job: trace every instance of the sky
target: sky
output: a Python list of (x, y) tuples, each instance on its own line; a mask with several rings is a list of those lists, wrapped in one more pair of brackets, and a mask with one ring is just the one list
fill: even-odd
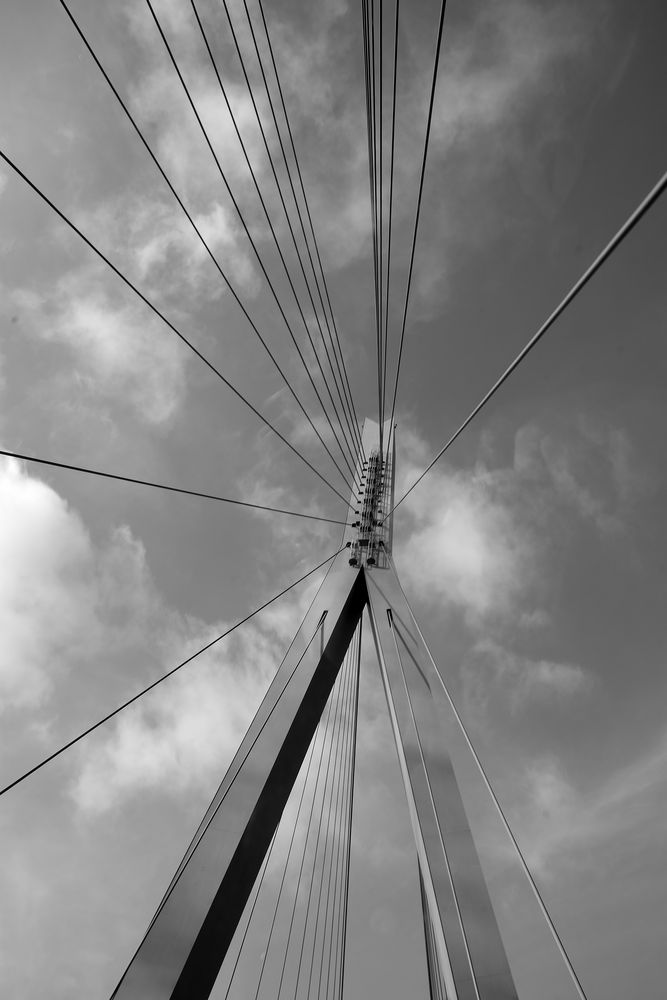
[[(667, 472), (664, 460), (667, 203), (657, 204), (500, 392), (395, 514), (395, 561), (413, 609), (528, 860), (590, 1000), (662, 996), (667, 876), (667, 754), (665, 601)], [(665, 5), (615, 0), (448, 0), (397, 409), (397, 493), (402, 494), (666, 169)], [(235, 508), (0, 458), (0, 689), (2, 785), (316, 565), (339, 546), (338, 526)], [(101, 730), (0, 799), (0, 981), (7, 1000), (107, 998), (133, 952), (316, 588), (315, 576)], [(337, 518), (346, 507), (9, 169), (0, 163), (0, 443), (4, 449)], [(0, 17), (0, 147), (345, 496), (343, 482), (196, 237), (58, 2), (5, 0)], [(360, 4), (339, 0), (276, 0), (265, 7), (359, 417), (378, 417)], [(73, 12), (326, 442), (336, 445), (144, 1), (71, 0)], [(427, 996), (414, 850), (382, 693), (367, 630), (363, 646), (357, 794), (353, 836), (348, 995)], [(402, 0), (400, 21), (389, 371), (395, 368), (439, 6), (434, 0)], [(156, 0), (155, 7), (300, 345), (309, 348), (188, 0)], [(557, 971), (471, 770), (469, 812), (521, 993), (570, 1000)], [(281, 244), (289, 250), (289, 236), (223, 10), (217, 0), (197, 1)], [(241, 2), (230, 6), (254, 86), (261, 85)], [(394, 3), (385, 6), (388, 54)]]

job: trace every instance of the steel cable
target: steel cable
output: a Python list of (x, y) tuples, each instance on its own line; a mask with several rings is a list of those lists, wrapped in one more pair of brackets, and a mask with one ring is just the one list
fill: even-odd
[(402, 319), (396, 370), (393, 393), (390, 424), (393, 425), (405, 334), (417, 241), (423, 194), (425, 174), (431, 130), (440, 56), (446, 5), (446, 0), (442, 0), (441, 4), (437, 37), (434, 65), (432, 77), (423, 154), (421, 164), (417, 204), (413, 232), (407, 283)]
[(0, 789), (0, 796), (5, 794), (49, 763), (148, 693), (219, 642), (306, 579), (333, 559), (344, 550), (341, 548), (246, 616), (184, 660), (90, 726), (12, 781)]
[[(307, 323), (288, 266), (257, 178), (256, 172), (253, 167), (235, 115), (230, 103), (226, 88), (221, 76), (202, 21), (194, 0), (190, 0), (193, 11), (212, 67), (215, 75), (248, 169), (250, 174), (270, 232), (306, 331), (308, 339), (315, 350)], [(322, 399), (316, 389), (316, 394), (337, 445), (340, 449), (349, 471), (353, 474), (353, 470), (342, 447), (324, 406)], [(256, 255), (259, 261), (259, 252), (240, 212), (240, 207), (235, 199), (232, 200)], [(264, 267), (261, 267), (268, 283), (273, 296), (280, 308), (275, 290)], [(198, 120), (207, 140), (208, 148), (213, 152), (212, 143), (198, 115)], [(281, 311), (294, 345), (298, 349), (298, 345), (284, 313)], [(328, 385), (325, 379), (325, 386), (330, 396), (335, 417), (340, 423), (340, 419), (332, 399)], [(245, 77), (246, 73), (242, 54), (236, 46)], [(263, 135), (263, 126), (258, 112), (255, 106), (260, 130)], [(326, 445), (317, 431), (319, 437), (331, 458), (335, 461)], [(186, 89), (191, 105), (194, 111), (194, 103)], [(185, 88), (184, 79), (179, 72), (179, 77)], [(339, 466), (335, 463), (340, 473), (345, 478)], [(217, 156), (216, 165), (221, 169)], [(254, 95), (250, 95), (254, 106)], [(282, 191), (278, 191), (282, 200)], [(316, 385), (311, 380), (314, 390)], [(290, 226), (290, 221), (288, 217), (288, 226)], [(317, 356), (315, 360), (319, 363)]]
[(349, 485), (312, 420), (269, 346), (256, 325), (228, 276), (220, 264), (190, 212), (183, 201), (123, 98), (106, 71), (82, 29), (65, 1), (59, 1), (86, 48), (161, 175), (199, 240), (252, 329), (317, 437), (323, 445), (349, 489)]
[(158, 307), (141, 292), (138, 288), (83, 232), (18, 166), (4, 151), (0, 150), (0, 157), (59, 217), (116, 275), (128, 287), (139, 297), (142, 301), (255, 415), (267, 427), (342, 500), (351, 507), (347, 500), (312, 464), (222, 373), (164, 314)]
[[(362, 0), (362, 34), (363, 40), (366, 104), (369, 170), (373, 268), (374, 307), (375, 313), (376, 353), (379, 358), (378, 279), (377, 231), (376, 178), (376, 153), (374, 117), (375, 113), (374, 84), (371, 62), (371, 52), (369, 0)], [(378, 364), (378, 422), (380, 425), (381, 387), (379, 369)]]
[[(319, 847), (323, 821), (332, 756), (336, 756), (337, 752), (339, 732), (337, 723), (342, 707), (342, 697), (333, 718), (333, 728), (329, 755), (324, 779), (323, 790), (316, 832), (312, 874), (310, 881), (305, 913), (304, 928), (297, 969), (295, 992), (297, 998), (301, 976), (301, 972), (304, 954), (313, 889), (315, 885)], [(334, 738), (336, 742), (336, 749), (334, 752)], [(343, 685), (341, 680), (341, 692), (343, 689)]]
[[(206, 129), (165, 33), (153, 7), (151, 0), (145, 0), (174, 69), (181, 84), (189, 104), (215, 163), (228, 195), (233, 205), (278, 309), (292, 340), (334, 436), (337, 437), (306, 362), (296, 340), (285, 312), (251, 233)], [(307, 330), (306, 321), (297, 298), (297, 305)], [(346, 485), (351, 489), (350, 483), (346, 481)], [(291, 278), (287, 277), (291, 284)]]
[(483, 408), (570, 304), (584, 287), (667, 188), (667, 171), (660, 179), (572, 287), (554, 310), (518, 354), (420, 475), (391, 509), (387, 517), (398, 507), (415, 488)]
[[(502, 823), (520, 862), (523, 871), (537, 902), (543, 917), (546, 921), (560, 955), (563, 960), (580, 999), (588, 999), (563, 942), (554, 924), (543, 897), (531, 872), (526, 859), (514, 834), (504, 811), (496, 795), (484, 767), (446, 685), (429, 652), (418, 624), (410, 608), (410, 613), (416, 629), (426, 648), (434, 670), (435, 675), (441, 687), (457, 723)], [(396, 647), (397, 657), (403, 671), (395, 636), (396, 626), (392, 623), (392, 633)]]
[(362, 456), (366, 458), (361, 438), (360, 425), (348, 376), (333, 307), (316, 234), (293, 134), (270, 36), (263, 8), (262, 0), (258, 0), (258, 4), (277, 85), (296, 169), (311, 234), (327, 303), (335, 336), (340, 363), (344, 377), (353, 417), (353, 422), (356, 427)]
[[(335, 793), (332, 787), (329, 816), (331, 818), (333, 804), (333, 821), (324, 906), (324, 920), (322, 929), (317, 996), (321, 997), (327, 935), (329, 907), (331, 896), (331, 883), (334, 866), (334, 857), (338, 855), (338, 849), (340, 842), (340, 829), (342, 817), (341, 797), (344, 789), (344, 777), (347, 771), (350, 723), (352, 716), (351, 708), (354, 676), (353, 640), (347, 652), (348, 682), (348, 696), (346, 702), (346, 710), (341, 724), (342, 730), (340, 760), (335, 779)], [(333, 911), (328, 952), (330, 959), (333, 948)], [(322, 884), (324, 883), (324, 870), (326, 866), (326, 846), (329, 839), (327, 830), (325, 841), (325, 853), (323, 861)], [(337, 881), (334, 886), (333, 904), (337, 893)], [(308, 993), (310, 997), (310, 984)]]
[(231, 972), (224, 1000), (228, 1000), (230, 992), (237, 969), (260, 894), (263, 885), (264, 879), (277, 837), (278, 827), (277, 827), (263, 863), (253, 901), (249, 913), (248, 917)]
[[(388, 344), (389, 310), (390, 296), (391, 262), (393, 213), (394, 177), (395, 142), (396, 109), (397, 103), (398, 42), (399, 38), (399, 22), (400, 0), (395, 0), (394, 46), (393, 57), (392, 102), (390, 154), (389, 208), (388, 217), (387, 257), (387, 268), (384, 335), (383, 376), (383, 400), (386, 395)], [(387, 443), (387, 459), (391, 442), (393, 414), (390, 419), (389, 436)]]
[(304, 871), (309, 838), (316, 807), (317, 794), (324, 755), (324, 745), (329, 734), (329, 761), (333, 742), (333, 730), (328, 734), (329, 723), (335, 701), (336, 711), (340, 698), (341, 687), (338, 683), (338, 690), (330, 696), (328, 704), (327, 717), (324, 728), (323, 747), (318, 766), (310, 808), (307, 826), (296, 885), (288, 930), (287, 944), (285, 949), (277, 993), (277, 999), (281, 996), (296, 914), (302, 877)]
[(214, 494), (154, 482), (77, 465), (42, 458), (0, 448), (0, 454), (9, 457), (35, 464), (82, 473), (94, 476), (169, 492), (191, 496), (254, 509), (329, 523), (346, 525), (345, 521), (260, 504), (239, 499), (229, 498)]
[(349, 806), (347, 833), (345, 881), (345, 889), (341, 938), (341, 948), (339, 988), (339, 998), (342, 1000), (344, 988), (344, 978), (347, 938), (347, 931), (351, 851), (354, 796), (354, 785), (356, 769), (356, 761), (358, 730), (360, 671), (362, 639), (362, 619), (359, 620), (356, 671), (356, 685), (354, 715), (354, 725), (352, 745), (353, 749), (351, 768)]
[[(359, 430), (351, 418), (344, 383), (341, 391), (322, 326), (311, 290), (303, 261), (291, 222), (270, 148), (261, 120), (249, 78), (244, 67), (244, 74), (274, 178), (279, 194), (311, 304), (343, 414), (347, 430), (352, 440), (352, 455), (354, 461), (361, 442)], [(342, 378), (334, 345), (333, 338), (303, 220), (285, 148), (255, 31), (248, 6), (247, 0), (243, 0), (247, 21), (269, 106), (296, 212), (307, 253), (322, 314), (341, 382)], [(240, 58), (241, 53), (228, 10), (226, 0), (222, 0), (229, 21)], [(320, 365), (322, 379), (326, 378)], [(333, 407), (333, 400), (329, 392)]]

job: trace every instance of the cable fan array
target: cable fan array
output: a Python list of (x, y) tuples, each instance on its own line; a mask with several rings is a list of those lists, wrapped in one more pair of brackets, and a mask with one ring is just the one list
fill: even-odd
[[(247, 0), (240, 6), (220, 0), (213, 15), (203, 16), (196, 0), (189, 0), (193, 34), (200, 46), (201, 64), (215, 84), (240, 146), (262, 221), (261, 237), (244, 208), (245, 186), (234, 180), (205, 123), (196, 95), (183, 69), (176, 44), (151, 0), (145, 1), (157, 44), (176, 80), (261, 275), (262, 283), (307, 385), (307, 397), (295, 388), (294, 380), (260, 321), (197, 224), (195, 210), (178, 188), (66, 0), (58, 2), (113, 98), (109, 114), (121, 111), (245, 322), (305, 422), (309, 445), (317, 450), (317, 460), (291, 439), (201, 349), (202, 338), (168, 316), (98, 242), (72, 219), (7, 151), (0, 150), (0, 158), (123, 285), (205, 366), (282, 445), (348, 508), (365, 456), (341, 331), (337, 321), (269, 24), (261, 0), (252, 12)], [(226, 996), (317, 996), (339, 998), (343, 996), (361, 643), (358, 629), (294, 791), (294, 809), (288, 809), (269, 850), (238, 934), (237, 947), (222, 969), (228, 980)], [(387, 416), (393, 428), (405, 347), (429, 149), (444, 36), (445, 0), (439, 6), (411, 233), (405, 288), (396, 293), (394, 260), (396, 252), (395, 187), (397, 104), (400, 94), (400, 20), (410, 13), (395, 0), (389, 19), (381, 0), (361, 0), (361, 36), (368, 156), (374, 345), (361, 344), (376, 364), (380, 455), (385, 453), (384, 427)], [(667, 188), (666, 171), (396, 504), (401, 504), (477, 416)], [(345, 519), (220, 495), (215, 491), (160, 483), (15, 449), (0, 449), (0, 454), (38, 464), (200, 499), (341, 525)], [(159, 677), (0, 789), (3, 795), (152, 690), (336, 557), (340, 548), (216, 638)], [(261, 140), (262, 164), (269, 163), (268, 181), (245, 138), (221, 67), (215, 39), (222, 30), (228, 34)], [(262, 960), (248, 969), (243, 950), (248, 935), (263, 936)], [(471, 749), (503, 821), (504, 815), (471, 743)], [(431, 985), (433, 995), (444, 996), (440, 971)], [(426, 947), (434, 952), (433, 928), (426, 924)], [(260, 927), (261, 913), (271, 920)]]
[[(317, 996), (326, 1000), (343, 997), (358, 707), (361, 630), (358, 626), (289, 803), (271, 845), (227, 959), (221, 970), (219, 982), (227, 983), (224, 997), (276, 998)], [(273, 879), (266, 879), (267, 871), (272, 871)]]

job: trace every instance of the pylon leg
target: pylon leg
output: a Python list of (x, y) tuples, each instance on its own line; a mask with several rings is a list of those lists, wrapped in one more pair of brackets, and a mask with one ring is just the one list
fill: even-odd
[(434, 673), (436, 668), (402, 590), (391, 561), (387, 569), (367, 571), (369, 612), (411, 817), (439, 969), (444, 980), (448, 1000), (517, 1000), (517, 994), (446, 745), (446, 735), (438, 721), (436, 706), (439, 689)]
[(112, 997), (122, 1000), (202, 1000), (208, 998), (339, 671), (343, 659), (367, 599), (364, 571), (351, 572), (345, 550), (335, 561), (308, 612), (143, 939)]

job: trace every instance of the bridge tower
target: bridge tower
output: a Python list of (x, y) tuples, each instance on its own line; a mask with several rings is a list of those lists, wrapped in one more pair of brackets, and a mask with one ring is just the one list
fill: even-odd
[(392, 559), (395, 458), (394, 430), (387, 421), (381, 435), (386, 446), (381, 452), (379, 425), (366, 419), (356, 466), (355, 486), (340, 553), (334, 559), (149, 926), (113, 995), (118, 1000), (204, 1000), (210, 995), (364, 610), (368, 612), (416, 846), (431, 996), (452, 1000), (517, 1000), (517, 995), (448, 749), (439, 673), (401, 587)]

